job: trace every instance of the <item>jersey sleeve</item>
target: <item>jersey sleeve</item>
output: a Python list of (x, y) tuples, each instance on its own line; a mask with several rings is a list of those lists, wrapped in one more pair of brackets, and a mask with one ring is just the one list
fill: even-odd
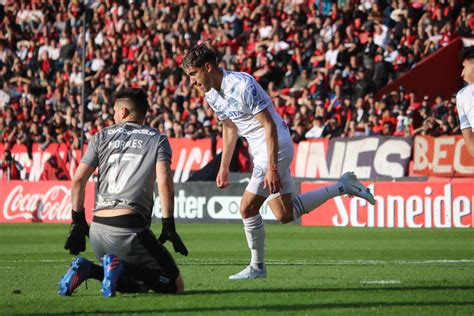
[(471, 124), (465, 111), (465, 105), (463, 102), (467, 100), (463, 100), (462, 96), (459, 92), (456, 97), (456, 102), (460, 123), (460, 127), (461, 131), (463, 129), (472, 128)]
[(214, 109), (213, 109), (217, 116), (218, 120), (223, 121), (229, 118), (228, 117), (225, 113), (224, 113), (220, 111), (218, 111)]
[(171, 161), (172, 154), (172, 150), (168, 139), (165, 135), (160, 135), (159, 140), (157, 155), (157, 162), (160, 161), (166, 160)]
[(255, 115), (261, 112), (268, 107), (268, 104), (262, 96), (265, 92), (255, 79), (251, 78), (253, 79), (246, 80), (245, 85), (243, 91), (242, 99), (244, 106), (249, 109), (253, 115)]
[(89, 165), (94, 168), (98, 166), (98, 153), (97, 148), (98, 134), (96, 134), (88, 144), (88, 146), (86, 152), (82, 158), (80, 163), (84, 163)]
[(228, 119), (228, 117), (224, 112), (217, 110), (215, 106), (214, 105), (215, 99), (211, 98), (213, 97), (209, 98), (206, 94), (206, 97), (205, 97), (208, 104), (217, 116), (218, 120), (223, 121), (227, 119)]

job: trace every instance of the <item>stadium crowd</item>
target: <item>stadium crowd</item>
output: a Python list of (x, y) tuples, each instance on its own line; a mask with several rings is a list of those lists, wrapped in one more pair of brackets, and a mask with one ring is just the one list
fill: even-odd
[(82, 48), (86, 46), (85, 98), (86, 102), (84, 131), (87, 139), (104, 127), (113, 124), (112, 93), (124, 87), (142, 87), (147, 91), (151, 108), (146, 122), (171, 137), (202, 138), (220, 134), (220, 127), (213, 113), (196, 87), (191, 87), (180, 65), (187, 51), (198, 42), (207, 41), (220, 56), (220, 65), (227, 69), (247, 72), (253, 75), (269, 93), (277, 109), (291, 128), (295, 143), (308, 138), (371, 135), (439, 135), (457, 133), (458, 129), (454, 97), (449, 99), (427, 97), (417, 101), (413, 92), (401, 89), (376, 100), (373, 95), (382, 87), (457, 36), (473, 36), (474, 16), (468, 1), (442, 0), (413, 1), (369, 0), (256, 1), (244, 0), (223, 1), (119, 0), (87, 1), (87, 28), (85, 46), (82, 31), (82, 8), (78, 0), (0, 0), (0, 138), (7, 148), (14, 144), (21, 144), (63, 142), (77, 148), (80, 142)]

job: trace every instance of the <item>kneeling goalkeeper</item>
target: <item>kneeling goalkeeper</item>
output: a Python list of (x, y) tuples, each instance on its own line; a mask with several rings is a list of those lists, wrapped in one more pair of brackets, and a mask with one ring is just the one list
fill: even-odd
[[(91, 278), (102, 281), (102, 294), (106, 297), (115, 296), (117, 291), (125, 293), (146, 292), (150, 290), (161, 293), (181, 293), (184, 289), (184, 281), (172, 256), (162, 244), (167, 240), (172, 241), (175, 251), (187, 256), (188, 251), (176, 231), (174, 221), (174, 187), (171, 175), (171, 149), (167, 138), (151, 127), (143, 125), (148, 108), (147, 94), (141, 89), (125, 89), (116, 93), (114, 104), (114, 125), (106, 128), (94, 135), (72, 181), (72, 224), (64, 247), (76, 256), (85, 249), (85, 237), (89, 236), (91, 245), (97, 259), (102, 262), (102, 267), (82, 257), (76, 257), (60, 281), (59, 294), (63, 296), (71, 295), (83, 281)], [(90, 229), (86, 221), (83, 207), (86, 183), (97, 166), (98, 170), (97, 197), (93, 219)], [(150, 229), (155, 181), (157, 180), (163, 218), (163, 228), (158, 242)]]

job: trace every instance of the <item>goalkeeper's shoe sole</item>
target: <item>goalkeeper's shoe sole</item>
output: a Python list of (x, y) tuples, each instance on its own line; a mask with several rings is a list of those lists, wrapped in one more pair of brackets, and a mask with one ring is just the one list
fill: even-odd
[(112, 255), (104, 255), (103, 260), (104, 278), (102, 282), (102, 286), (101, 291), (104, 297), (112, 297), (116, 296), (116, 290), (117, 284), (119, 279), (123, 273), (124, 267), (124, 262), (118, 256)]
[(352, 196), (356, 196), (366, 200), (372, 205), (374, 205), (376, 201), (375, 201), (374, 197), (370, 191), (370, 190), (360, 183), (356, 176), (353, 172), (345, 172), (338, 181), (343, 185), (344, 189), (344, 193)]
[(245, 268), (245, 269), (238, 273), (233, 275), (229, 276), (229, 279), (234, 280), (245, 279), (249, 279), (266, 278), (267, 275), (265, 266), (263, 269), (255, 269), (250, 265)]
[(59, 289), (58, 294), (62, 296), (70, 296), (74, 291), (85, 280), (90, 277), (91, 268), (93, 264), (92, 262), (82, 257), (75, 257), (72, 261), (68, 270), (64, 276), (60, 279), (59, 284)]

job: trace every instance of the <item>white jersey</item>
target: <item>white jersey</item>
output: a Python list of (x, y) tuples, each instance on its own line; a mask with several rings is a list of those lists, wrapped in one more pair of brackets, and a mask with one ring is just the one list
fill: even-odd
[(474, 83), (472, 83), (462, 89), (457, 93), (456, 100), (457, 107), (460, 123), (460, 129), (468, 129), (466, 128), (474, 129)]
[(278, 135), (279, 146), (292, 142), (288, 128), (285, 122), (276, 111), (270, 98), (257, 81), (248, 73), (228, 71), (223, 70), (223, 78), (220, 91), (218, 91), (213, 88), (205, 93), (205, 98), (220, 120), (230, 119), (237, 127), (241, 135), (245, 137), (249, 143), (250, 148), (254, 156), (267, 155), (266, 137), (263, 125), (254, 116), (267, 108), (276, 124)]

